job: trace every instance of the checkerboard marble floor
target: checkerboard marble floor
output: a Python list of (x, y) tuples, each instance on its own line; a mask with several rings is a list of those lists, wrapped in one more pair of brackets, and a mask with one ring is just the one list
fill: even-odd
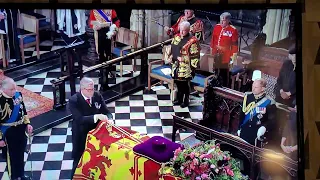
[[(43, 41), (39, 44), (39, 51), (40, 55), (63, 48), (65, 46), (65, 42), (62, 39), (58, 38), (53, 41), (49, 40)], [(24, 49), (24, 54), (26, 59), (37, 55), (37, 52), (35, 47), (32, 47)], [(11, 60), (8, 61), (10, 62), (14, 61), (13, 59)]]
[[(142, 91), (134, 94), (114, 102), (108, 104), (108, 108), (113, 114), (115, 120), (115, 124), (119, 126), (129, 128), (143, 134), (147, 134), (150, 136), (162, 136), (171, 139), (173, 119), (172, 118), (172, 114), (185, 118), (190, 121), (198, 121), (202, 116), (202, 107), (201, 103), (203, 97), (198, 98), (194, 97), (191, 101), (190, 106), (186, 108), (182, 108), (179, 106), (173, 106), (170, 100), (170, 92), (168, 88), (154, 92), (145, 93)], [(71, 121), (60, 124), (60, 125), (36, 135), (32, 138), (31, 155), (25, 155), (26, 164), (25, 165), (26, 174), (30, 175), (31, 162), (32, 163), (33, 179), (38, 180), (51, 180), (70, 179), (72, 164), (73, 162), (71, 156), (72, 147), (71, 138)], [(8, 180), (8, 174), (6, 170), (6, 162), (1, 158), (0, 167), (0, 177), (4, 180)], [(191, 130), (179, 131), (175, 140), (180, 141), (193, 134)]]
[[(26, 89), (46, 97), (53, 99), (52, 86), (51, 82), (50, 81), (56, 78), (60, 77), (60, 68), (56, 68), (58, 69), (51, 70), (25, 79), (20, 80), (16, 82), (17, 84), (18, 85)], [(140, 59), (137, 59), (137, 63), (136, 65), (138, 70), (137, 71), (133, 71), (133, 69), (132, 65), (123, 65), (123, 74), (121, 78), (119, 70), (120, 69), (120, 65), (116, 65), (116, 76), (111, 78), (109, 74), (109, 85), (110, 87), (130, 79), (139, 75), (140, 74), (139, 67), (141, 63)], [(85, 76), (92, 78), (96, 84), (95, 87), (97, 90), (100, 88), (99, 79), (99, 74), (98, 72), (94, 72), (87, 75)], [(71, 96), (70, 83), (66, 82), (65, 86), (66, 94), (66, 98), (67, 100)], [(155, 60), (161, 58), (162, 55), (158, 53), (152, 53), (154, 54), (149, 54), (149, 60)], [(77, 79), (76, 84), (76, 91), (79, 91), (80, 87), (79, 83), (80, 81), (81, 80)], [(84, 69), (88, 68), (85, 66), (83, 66), (83, 70)]]
[[(31, 91), (46, 97), (53, 99), (53, 95), (52, 90), (53, 90), (52, 85), (50, 81), (56, 78), (60, 77), (60, 69), (58, 68), (53, 70), (36, 75), (28, 78), (17, 81), (16, 80), (17, 85)], [(111, 78), (110, 76), (109, 78), (109, 86), (113, 86), (127, 80), (137, 76), (139, 75), (140, 71), (133, 72), (129, 72), (132, 67), (131, 65), (123, 65), (125, 69), (129, 71), (125, 73), (124, 73), (122, 77), (121, 77), (117, 72), (116, 77)], [(95, 72), (85, 76), (92, 78), (96, 85), (95, 87), (98, 91), (98, 88), (100, 88), (98, 72)], [(70, 82), (66, 82), (65, 87), (66, 93), (66, 97), (67, 99), (71, 96)], [(79, 91), (80, 88), (79, 79), (77, 79), (76, 84), (76, 91)], [(85, 66), (84, 69), (86, 68)]]

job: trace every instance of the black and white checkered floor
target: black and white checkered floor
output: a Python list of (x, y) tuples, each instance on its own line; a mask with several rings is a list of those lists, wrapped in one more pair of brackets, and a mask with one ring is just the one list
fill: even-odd
[[(173, 106), (170, 100), (170, 96), (169, 89), (165, 89), (154, 92), (144, 93), (142, 91), (108, 104), (108, 107), (113, 114), (115, 119), (115, 124), (122, 127), (126, 127), (144, 134), (151, 136), (159, 135), (171, 139), (172, 129), (172, 113), (190, 120), (196, 121), (202, 117), (202, 106), (201, 104), (202, 98), (195, 98), (191, 100), (190, 106), (186, 108), (182, 108), (179, 106)], [(53, 128), (36, 135), (32, 140), (32, 144), (31, 148), (32, 154), (25, 156), (26, 163), (25, 166), (26, 174), (30, 175), (31, 162), (32, 163), (33, 179), (50, 180), (70, 179), (72, 165), (71, 150), (72, 152), (71, 135), (71, 122), (65, 122)], [(0, 177), (4, 180), (8, 180), (8, 174), (6, 170), (6, 162), (2, 159), (0, 163)], [(180, 141), (189, 136), (192, 135), (192, 131), (187, 130), (177, 134), (176, 140)]]
[[(58, 38), (53, 41), (49, 40), (43, 41), (39, 44), (39, 51), (40, 55), (63, 48), (65, 46), (65, 42), (62, 39)], [(32, 47), (24, 49), (24, 54), (26, 59), (30, 58), (31, 57), (36, 56), (37, 54), (35, 46), (33, 47)], [(9, 60), (9, 62), (11, 61), (15, 61), (13, 60)]]
[[(16, 82), (18, 86), (22, 87), (26, 89), (51, 99), (53, 99), (52, 86), (51, 82), (50, 81), (56, 78), (60, 77), (60, 69), (59, 68), (53, 70), (36, 75)], [(133, 70), (131, 65), (123, 65), (125, 70), (127, 70), (128, 71), (124, 72), (122, 77), (121, 78), (118, 72), (115, 77), (111, 78), (109, 78), (109, 86), (113, 86), (134, 77), (138, 76), (140, 72), (139, 71), (133, 72), (128, 72)], [(94, 72), (87, 76), (93, 79), (96, 85), (96, 89), (100, 88), (98, 74), (98, 72)], [(70, 91), (71, 93), (69, 81), (68, 83), (67, 81), (65, 86), (66, 90), (66, 96), (67, 100), (70, 96)], [(76, 89), (78, 92), (80, 87), (79, 83), (79, 79), (76, 83)], [(119, 69), (119, 67), (116, 68)], [(84, 69), (86, 68), (85, 66)]]
[[(53, 85), (49, 82), (52, 80), (61, 76), (60, 73), (60, 69), (58, 68), (53, 70), (36, 75), (25, 79), (20, 80), (16, 82), (17, 84), (18, 85), (26, 89), (46, 97), (53, 99), (52, 86)], [(123, 74), (121, 78), (119, 70), (120, 69), (120, 65), (116, 65), (116, 68), (117, 72), (115, 73), (116, 77), (109, 77), (109, 85), (110, 87), (130, 79), (139, 75), (140, 74), (139, 67), (141, 63), (140, 59), (137, 59), (136, 62), (137, 71), (133, 71), (133, 66), (131, 65), (123, 65)], [(86, 76), (91, 78), (95, 81), (96, 87), (97, 91), (100, 87), (99, 82), (99, 74), (98, 72), (94, 72), (87, 75)], [(158, 53), (150, 53), (148, 56), (149, 61), (161, 59), (162, 55)], [(66, 82), (65, 88), (66, 92), (66, 96), (67, 100), (69, 98), (71, 93), (70, 86), (69, 82)], [(76, 83), (76, 89), (78, 92), (80, 87), (79, 83), (79, 79)], [(83, 65), (83, 69), (86, 69), (88, 67), (84, 66)]]

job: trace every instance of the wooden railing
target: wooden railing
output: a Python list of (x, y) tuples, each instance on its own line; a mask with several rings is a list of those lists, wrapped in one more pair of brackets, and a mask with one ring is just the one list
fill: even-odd
[[(66, 101), (65, 82), (69, 80), (75, 82), (75, 79), (81, 77), (86, 74), (98, 70), (105, 68), (113, 64), (115, 64), (133, 57), (136, 56), (141, 55), (141, 56), (156, 48), (163, 46), (170, 43), (173, 40), (171, 39), (155, 44), (128, 54), (117, 58), (115, 58), (106, 62), (89, 67), (86, 69), (82, 71), (76, 73), (72, 73), (69, 75), (60, 77), (56, 79), (51, 80), (52, 85), (53, 89), (54, 105), (53, 109), (58, 109), (65, 106), (66, 105)], [(74, 87), (70, 87), (71, 89), (75, 89), (75, 83), (72, 83)], [(142, 60), (148, 58), (141, 58)]]

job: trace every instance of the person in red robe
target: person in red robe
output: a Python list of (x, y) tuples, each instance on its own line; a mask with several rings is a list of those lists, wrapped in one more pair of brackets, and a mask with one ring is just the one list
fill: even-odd
[(220, 66), (220, 76), (222, 77), (224, 86), (227, 87), (229, 83), (229, 68), (230, 60), (235, 59), (236, 55), (238, 51), (238, 37), (239, 37), (237, 29), (232, 25), (230, 23), (231, 18), (231, 14), (227, 12), (220, 14), (220, 24), (216, 24), (214, 28), (212, 33), (212, 37), (210, 47), (211, 47), (212, 55), (216, 56), (215, 60)]
[(187, 9), (184, 11), (184, 15), (180, 16), (176, 23), (170, 28), (166, 26), (165, 27), (165, 31), (166, 31), (168, 35), (173, 36), (179, 33), (179, 24), (184, 21), (188, 21), (190, 24), (190, 33), (194, 36), (200, 41), (203, 41), (204, 39), (204, 27), (203, 22), (199, 19), (195, 17), (194, 12), (195, 11)]
[[(90, 27), (94, 30), (94, 35), (96, 47), (96, 50), (98, 54), (99, 58), (99, 63), (101, 63), (109, 60), (111, 56), (111, 40), (116, 34), (120, 25), (120, 21), (115, 10), (111, 9), (95, 9), (90, 11), (89, 23)], [(108, 75), (110, 70), (111, 69), (107, 68), (106, 69), (100, 70), (100, 77), (101, 91), (105, 91), (109, 88), (108, 83)]]

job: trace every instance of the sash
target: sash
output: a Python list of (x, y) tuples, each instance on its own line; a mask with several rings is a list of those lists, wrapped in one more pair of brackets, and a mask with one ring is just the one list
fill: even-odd
[(103, 10), (99, 9), (97, 9), (96, 12), (98, 12), (101, 17), (107, 22), (111, 23), (111, 22), (106, 14)]
[[(18, 104), (14, 105), (14, 107), (12, 113), (10, 117), (5, 123), (12, 123), (16, 121), (18, 117), (20, 109), (20, 101)], [(2, 133), (3, 138), (4, 137), (6, 132), (9, 127), (10, 129), (10, 126), (1, 126), (0, 124), (0, 129)], [(15, 93), (15, 97), (16, 101), (20, 96), (20, 93), (18, 92)]]
[(271, 102), (271, 100), (266, 98), (263, 98), (262, 100), (257, 103), (254, 107), (254, 109), (253, 107), (250, 114), (250, 112), (247, 114), (246, 114), (243, 122), (241, 126), (242, 126), (248, 122), (251, 118), (252, 117), (256, 116), (257, 115), (256, 108), (257, 107), (265, 107), (266, 109), (267, 105), (269, 105)]

